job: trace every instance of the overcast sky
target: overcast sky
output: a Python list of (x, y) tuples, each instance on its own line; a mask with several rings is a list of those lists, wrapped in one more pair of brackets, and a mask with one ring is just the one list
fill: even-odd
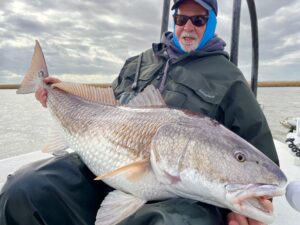
[[(126, 58), (133, 56), (151, 47), (151, 43), (159, 41), (163, 0), (63, 0), (0, 0), (0, 83), (19, 83), (29, 67), (33, 51), (35, 40), (39, 40), (45, 55), (48, 66), (49, 73), (65, 80), (83, 82), (111, 82), (118, 74)], [(256, 2), (259, 21), (260, 49), (260, 61), (259, 80), (300, 80), (300, 0), (260, 0)], [(239, 66), (246, 78), (250, 80), (251, 60), (251, 34), (249, 16), (246, 1), (243, 0), (240, 42), (240, 51)], [(230, 47), (231, 18), (233, 1), (224, 0), (219, 2), (218, 35), (227, 42), (226, 50), (229, 51)], [(172, 21), (170, 21), (170, 30), (172, 30)]]

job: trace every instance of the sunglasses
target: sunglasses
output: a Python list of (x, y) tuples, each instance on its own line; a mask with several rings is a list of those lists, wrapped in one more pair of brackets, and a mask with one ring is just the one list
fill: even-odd
[(188, 20), (192, 20), (191, 21), (194, 26), (200, 27), (203, 26), (207, 23), (208, 19), (208, 16), (206, 15), (200, 15), (192, 16), (180, 15), (176, 14), (172, 17), (174, 17), (174, 21), (176, 25), (180, 26), (184, 26), (188, 21)]

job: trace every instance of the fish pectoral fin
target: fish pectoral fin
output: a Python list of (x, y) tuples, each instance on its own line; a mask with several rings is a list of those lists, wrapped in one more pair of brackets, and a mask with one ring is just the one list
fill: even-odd
[(145, 172), (146, 172), (149, 165), (149, 160), (143, 160), (141, 161), (135, 162), (131, 164), (130, 164), (107, 173), (99, 176), (94, 179), (97, 180), (103, 180), (103, 179), (115, 176), (119, 174), (126, 173), (128, 173), (128, 177), (127, 178), (132, 181), (134, 181), (138, 179), (142, 176), (143, 176)]
[(125, 193), (119, 190), (115, 190), (115, 191), (110, 192), (105, 198), (101, 204), (101, 206), (97, 213), (95, 225), (113, 225), (117, 224), (134, 213), (141, 207), (146, 203), (146, 200), (141, 199), (130, 194)]
[(129, 102), (126, 106), (137, 107), (166, 107), (166, 104), (158, 89), (156, 88), (152, 85), (148, 85), (146, 88), (131, 100)]
[(54, 153), (58, 151), (64, 150), (70, 147), (63, 135), (63, 133), (62, 129), (58, 128), (53, 128), (49, 134), (47, 144), (43, 146), (42, 151), (42, 152), (47, 153)]
[(117, 105), (116, 99), (115, 98), (114, 93), (111, 87), (96, 87), (91, 85), (75, 83), (65, 82), (61, 82), (53, 84), (52, 85), (53, 88), (57, 88), (66, 92), (83, 98), (89, 101), (92, 101), (97, 102), (103, 104), (113, 105)]

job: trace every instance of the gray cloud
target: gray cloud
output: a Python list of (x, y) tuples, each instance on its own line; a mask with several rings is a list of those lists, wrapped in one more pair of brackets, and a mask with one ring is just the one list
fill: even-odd
[[(298, 12), (300, 5), (299, 1), (294, 0), (290, 1), (280, 0), (276, 1), (267, 0), (263, 1), (256, 1), (259, 28), (260, 50), (260, 61), (259, 80), (299, 80), (300, 76), (299, 74), (300, 64), (298, 63), (300, 60), (300, 45), (299, 41), (300, 33), (300, 16)], [(251, 56), (251, 35), (250, 22), (248, 8), (246, 1), (242, 1), (242, 14), (241, 21), (240, 44), (240, 52), (239, 63), (240, 67), (246, 76), (249, 77), (251, 68), (250, 62)], [(232, 9), (232, 1), (222, 2), (222, 7), (224, 16), (229, 16)], [(229, 44), (229, 33), (228, 26), (224, 23), (221, 28), (221, 32), (227, 40)]]
[(33, 18), (15, 15), (12, 15), (6, 18), (8, 19), (3, 21), (5, 25), (4, 28), (10, 31), (17, 32), (22, 32), (30, 34), (37, 34), (48, 31), (47, 30), (47, 27), (42, 23), (38, 21), (33, 19)]
[[(118, 74), (125, 59), (151, 47), (151, 43), (159, 41), (161, 15), (163, 0), (133, 0), (129, 1), (115, 0), (64, 1), (54, 0), (12, 0), (10, 1), (0, 1), (0, 82), (12, 83), (19, 82), (29, 66), (34, 45), (34, 40), (38, 39), (42, 45), (50, 73), (69, 79), (78, 79), (95, 82), (110, 81)], [(260, 80), (278, 80), (299, 79), (299, 63), (300, 17), (299, 12), (300, 6), (297, 0), (291, 1), (281, 0), (275, 1), (265, 0), (256, 2), (258, 11), (260, 38)], [(243, 0), (240, 42), (240, 55), (239, 64), (246, 77), (249, 78), (251, 52), (249, 16), (247, 12), (247, 6)], [(230, 44), (232, 1), (219, 1), (219, 22), (218, 33), (228, 44), (227, 50), (229, 50)], [(168, 28), (172, 29), (171, 22)]]

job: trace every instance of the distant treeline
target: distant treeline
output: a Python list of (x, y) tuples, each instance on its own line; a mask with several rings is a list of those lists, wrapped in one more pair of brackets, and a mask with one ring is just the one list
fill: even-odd
[(0, 89), (18, 89), (20, 85), (18, 84), (0, 84)]
[(259, 83), (258, 81), (258, 86), (261, 87), (300, 87), (300, 81), (260, 81)]
[[(261, 81), (259, 82), (258, 83), (258, 87), (300, 87), (300, 81)], [(0, 84), (0, 89), (18, 89), (20, 85), (18, 84)], [(90, 85), (101, 87), (106, 87), (111, 85), (109, 84), (105, 84), (96, 83), (92, 84), (87, 84)]]

